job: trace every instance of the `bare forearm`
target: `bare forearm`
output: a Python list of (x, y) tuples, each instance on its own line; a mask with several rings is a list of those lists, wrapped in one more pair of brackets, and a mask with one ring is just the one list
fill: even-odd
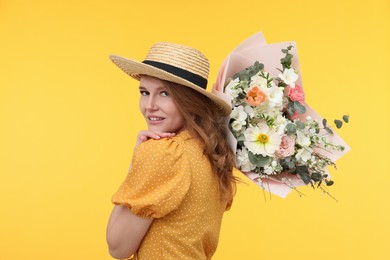
[(107, 227), (106, 237), (109, 248), (110, 254), (115, 258), (121, 259), (126, 258), (130, 256), (137, 251), (142, 240), (152, 222), (152, 219), (145, 219), (137, 216), (132, 213), (127, 207), (118, 205), (113, 208)]

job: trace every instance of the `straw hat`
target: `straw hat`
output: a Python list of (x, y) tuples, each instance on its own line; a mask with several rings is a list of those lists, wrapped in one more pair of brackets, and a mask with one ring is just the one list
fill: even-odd
[(114, 64), (115, 64), (126, 73), (135, 79), (140, 80), (141, 75), (146, 75), (180, 84), (184, 86), (189, 87), (199, 92), (209, 98), (215, 103), (217, 108), (221, 111), (223, 115), (229, 115), (231, 112), (231, 106), (226, 102), (220, 98), (206, 90), (209, 71), (209, 61), (201, 52), (191, 47), (172, 43), (155, 43), (150, 49), (144, 61), (140, 62), (132, 60), (116, 55), (110, 55), (109, 57)]

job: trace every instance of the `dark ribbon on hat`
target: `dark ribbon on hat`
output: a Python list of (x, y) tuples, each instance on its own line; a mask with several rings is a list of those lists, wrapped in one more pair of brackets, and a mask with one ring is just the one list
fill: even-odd
[(144, 60), (142, 63), (155, 67), (170, 73), (186, 80), (204, 89), (208, 88), (207, 87), (207, 79), (204, 78), (198, 75), (191, 72), (175, 66), (169, 64), (148, 60)]

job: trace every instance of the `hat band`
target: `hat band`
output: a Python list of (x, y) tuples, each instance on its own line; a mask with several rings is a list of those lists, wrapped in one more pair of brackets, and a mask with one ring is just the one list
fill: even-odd
[(198, 75), (191, 72), (175, 66), (164, 63), (148, 60), (144, 60), (142, 63), (155, 67), (170, 73), (174, 75), (184, 79), (204, 89), (208, 88), (207, 87), (207, 79), (204, 78)]

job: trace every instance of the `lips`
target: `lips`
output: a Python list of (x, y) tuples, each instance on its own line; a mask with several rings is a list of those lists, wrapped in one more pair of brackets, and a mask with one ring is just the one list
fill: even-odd
[(158, 123), (164, 120), (165, 118), (157, 116), (151, 115), (149, 116), (147, 116), (148, 121), (152, 123)]

